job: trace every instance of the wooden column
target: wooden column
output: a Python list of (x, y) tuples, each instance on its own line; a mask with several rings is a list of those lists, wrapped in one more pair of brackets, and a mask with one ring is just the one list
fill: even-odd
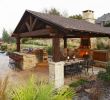
[(57, 37), (53, 37), (52, 41), (53, 49), (52, 54), (53, 52), (53, 61), (55, 62), (59, 62), (60, 60), (60, 39)]
[(63, 38), (64, 40), (64, 48), (67, 48), (67, 38)]
[(20, 52), (20, 38), (18, 36), (16, 39), (17, 50), (16, 48), (17, 53), (18, 52)]
[(110, 36), (108, 41), (109, 51), (110, 49)]

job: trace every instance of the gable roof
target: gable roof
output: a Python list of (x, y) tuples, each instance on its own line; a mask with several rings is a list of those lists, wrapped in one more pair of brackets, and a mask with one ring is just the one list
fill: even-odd
[(109, 13), (102, 15), (102, 16), (97, 19), (96, 18), (96, 23), (107, 22), (105, 21), (110, 21), (110, 13)]
[(31, 14), (35, 17), (44, 21), (45, 22), (49, 22), (47, 23), (54, 24), (56, 26), (63, 28), (67, 30), (76, 31), (90, 32), (97, 33), (101, 33), (110, 35), (110, 33), (109, 29), (106, 28), (99, 25), (90, 23), (84, 20), (79, 20), (75, 19), (67, 18), (60, 16), (46, 14), (42, 13), (29, 10), (26, 10), (24, 14), (16, 28), (14, 32), (12, 33), (17, 33), (22, 22), (23, 22), (23, 18), (25, 18), (24, 15), (25, 17), (27, 13)]

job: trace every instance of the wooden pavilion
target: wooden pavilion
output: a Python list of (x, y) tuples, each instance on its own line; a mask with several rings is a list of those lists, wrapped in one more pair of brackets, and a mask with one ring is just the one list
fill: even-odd
[(60, 38), (63, 38), (64, 40), (64, 48), (67, 48), (67, 38), (86, 38), (88, 39), (92, 37), (110, 37), (110, 29), (108, 28), (103, 27), (98, 25), (87, 22), (83, 20), (79, 20), (67, 18), (65, 18), (61, 16), (51, 15), (37, 12), (28, 10), (26, 10), (17, 26), (12, 35), (12, 36), (16, 38), (17, 42), (16, 41), (17, 46), (17, 50), (19, 53), (20, 49), (20, 39), (23, 38), (52, 38), (53, 50), (53, 61), (55, 62), (59, 62), (60, 60)]

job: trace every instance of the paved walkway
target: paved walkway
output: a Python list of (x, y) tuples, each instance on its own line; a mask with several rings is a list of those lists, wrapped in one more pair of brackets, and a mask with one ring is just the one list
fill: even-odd
[(0, 80), (4, 79), (7, 75), (9, 77), (8, 81), (9, 79), (9, 84), (11, 81), (11, 85), (12, 83), (15, 84), (19, 84), (19, 82), (22, 82), (23, 80), (23, 82), (27, 80), (33, 75), (39, 80), (40, 79), (41, 80), (45, 80), (43, 79), (47, 80), (48, 78), (48, 68), (46, 67), (42, 67), (42, 65), (41, 65), (38, 67), (32, 69), (21, 71), (18, 72), (11, 69), (10, 69), (8, 65), (9, 65), (9, 57), (5, 55), (1, 55), (0, 53)]
[[(42, 79), (48, 80), (48, 65), (42, 64), (37, 65), (36, 68), (30, 69), (31, 70), (26, 70), (18, 72), (13, 70), (8, 67), (9, 59), (9, 57), (4, 55), (0, 55), (0, 79), (3, 78), (8, 75), (9, 77), (9, 81), (13, 82), (14, 83), (18, 83), (22, 81), (28, 80), (29, 78), (32, 74), (36, 76), (38, 80), (39, 79), (41, 79), (44, 80)], [(79, 77), (75, 76), (72, 81), (70, 77), (65, 78), (65, 84), (67, 84), (72, 83), (70, 82), (78, 79), (78, 78)], [(101, 68), (94, 67), (94, 74), (96, 74), (101, 70), (105, 70)], [(89, 75), (93, 74), (92, 73), (92, 69), (89, 69)], [(88, 76), (87, 74), (86, 76)]]
[(6, 77), (4, 76), (8, 75), (8, 73), (12, 72), (10, 68), (8, 66), (9, 61), (9, 57), (5, 55), (0, 55), (0, 77)]

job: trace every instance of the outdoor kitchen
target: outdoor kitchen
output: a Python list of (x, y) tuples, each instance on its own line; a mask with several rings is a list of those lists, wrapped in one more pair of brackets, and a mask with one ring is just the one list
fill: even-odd
[(47, 59), (48, 61), (47, 57), (48, 58), (47, 52), (45, 50), (41, 49), (37, 49), (35, 50), (24, 51), (18, 52), (14, 52), (10, 54), (9, 53), (9, 58), (12, 59), (17, 63), (18, 63), (18, 67), (23, 70), (28, 69), (30, 69), (37, 66), (38, 63), (43, 63), (48, 62)]

